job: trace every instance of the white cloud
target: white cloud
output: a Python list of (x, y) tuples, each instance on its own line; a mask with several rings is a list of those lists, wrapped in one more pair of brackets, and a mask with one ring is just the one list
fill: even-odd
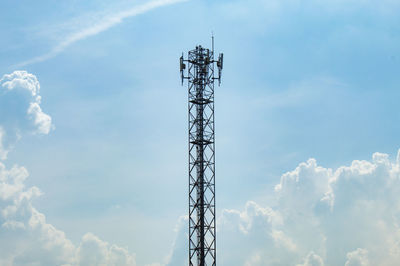
[(27, 264), (52, 265), (59, 265), (73, 263), (75, 249), (72, 243), (65, 237), (64, 233), (58, 230), (50, 224), (46, 223), (44, 215), (37, 211), (32, 205), (32, 200), (41, 194), (37, 187), (26, 188), (24, 183), (29, 174), (25, 168), (16, 166), (9, 170), (7, 170), (4, 164), (0, 163), (0, 248), (0, 265), (23, 265)]
[(8, 150), (5, 149), (3, 142), (4, 137), (5, 133), (5, 132), (1, 126), (0, 127), (0, 160), (5, 160), (7, 158)]
[(63, 51), (68, 47), (76, 42), (98, 34), (111, 28), (121, 23), (124, 19), (142, 14), (156, 8), (177, 3), (182, 2), (188, 0), (155, 0), (118, 12), (104, 15), (92, 23), (92, 24), (78, 30), (68, 35), (63, 39), (54, 47), (47, 53), (43, 55), (39, 56), (18, 64), (18, 66), (24, 66), (35, 63), (44, 61), (52, 58)]
[(106, 266), (111, 265), (117, 265), (136, 266), (134, 255), (129, 254), (127, 250), (123, 248), (113, 245), (101, 240), (97, 237), (91, 233), (88, 233), (83, 236), (82, 241), (77, 251), (77, 261), (78, 265), (102, 265)]
[(312, 251), (307, 255), (307, 257), (305, 259), (303, 264), (299, 264), (298, 266), (323, 266), (324, 264), (324, 263), (321, 257), (316, 254)]
[[(101, 240), (91, 233), (85, 234), (77, 248), (66, 236), (65, 233), (47, 222), (44, 214), (35, 209), (32, 203), (33, 199), (41, 195), (40, 190), (34, 186), (26, 188), (25, 181), (29, 174), (25, 168), (17, 166), (7, 169), (4, 163), (0, 162), (0, 265), (110, 265), (135, 266), (135, 256), (125, 249)], [(4, 75), (0, 82), (0, 159), (5, 160), (13, 141), (19, 139), (23, 133), (31, 132), (43, 134), (48, 134), (52, 126), (50, 117), (41, 110), (40, 84), (35, 76), (24, 71), (16, 71), (11, 74)]]
[(30, 105), (27, 112), (29, 116), (30, 116), (34, 123), (37, 128), (38, 133), (47, 134), (50, 132), (51, 126), (51, 117), (43, 112), (39, 104), (40, 103), (35, 102), (34, 103), (30, 103)]
[(367, 257), (368, 255), (368, 251), (364, 249), (358, 248), (357, 250), (350, 252), (347, 255), (347, 259), (348, 259), (345, 264), (345, 266), (368, 266), (370, 265)]
[[(398, 196), (400, 191), (400, 150), (397, 160), (392, 162), (387, 154), (375, 153), (370, 161), (353, 161), (350, 166), (342, 166), (335, 170), (319, 166), (314, 158), (302, 163), (294, 170), (284, 174), (275, 189), (278, 202), (274, 209), (249, 201), (244, 210), (223, 210), (218, 220), (218, 261), (223, 265), (347, 265), (372, 265), (395, 266), (400, 260), (400, 200)], [(187, 256), (180, 251), (176, 250), (172, 256)], [(181, 226), (181, 234), (187, 231), (187, 226)], [(186, 243), (187, 237), (180, 240)]]
[(32, 200), (42, 194), (37, 187), (26, 188), (25, 181), (28, 176), (28, 171), (23, 167), (14, 166), (12, 169), (8, 170), (3, 163), (0, 163), (0, 265), (102, 265), (106, 266), (111, 265), (121, 265), (132, 266), (136, 265), (134, 255), (129, 253), (126, 249), (113, 245), (101, 240), (93, 234), (88, 233), (83, 236), (81, 242), (77, 248), (66, 236), (65, 233), (59, 230), (52, 225), (46, 222), (45, 215), (36, 210), (32, 204)]
[(22, 134), (29, 133), (48, 134), (53, 127), (51, 117), (47, 114), (43, 112), (41, 106), (40, 85), (36, 76), (25, 71), (14, 71), (13, 73), (4, 75), (0, 80), (0, 159), (2, 160), (6, 159), (7, 155), (13, 144), (20, 138)]
[(172, 247), (171, 254), (169, 254), (165, 260), (168, 262), (162, 264), (160, 265), (178, 266), (183, 266), (188, 265), (188, 258), (187, 241), (188, 235), (187, 230), (188, 216), (181, 216), (178, 221), (177, 225), (175, 229), (177, 235)]

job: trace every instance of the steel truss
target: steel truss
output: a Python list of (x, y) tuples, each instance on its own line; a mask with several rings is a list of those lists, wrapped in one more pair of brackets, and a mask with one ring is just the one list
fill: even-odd
[[(220, 84), (223, 57), (220, 53), (218, 60), (214, 60), (214, 51), (198, 46), (195, 49), (188, 52), (188, 59), (186, 60), (181, 57), (180, 62), (182, 84), (184, 79), (188, 79), (188, 104), (189, 148), (189, 266), (216, 266), (216, 236), (215, 201), (215, 136), (214, 113), (214, 81), (217, 80)], [(215, 77), (214, 66), (216, 62), (218, 70), (218, 77)], [(186, 77), (185, 75), (186, 63), (188, 64)]]

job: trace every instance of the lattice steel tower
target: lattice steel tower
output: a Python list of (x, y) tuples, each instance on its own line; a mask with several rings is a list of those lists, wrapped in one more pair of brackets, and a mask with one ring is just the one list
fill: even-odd
[[(215, 136), (214, 113), (214, 81), (217, 80), (219, 85), (221, 81), (221, 73), (223, 66), (223, 54), (219, 55), (218, 60), (214, 60), (214, 47), (211, 51), (199, 45), (195, 49), (188, 52), (188, 60), (184, 59), (183, 54), (180, 60), (180, 67), (182, 82), (186, 79), (188, 80), (188, 98), (189, 154), (189, 266), (216, 266), (216, 230), (215, 207)], [(218, 71), (218, 75), (215, 75), (214, 66), (216, 64)], [(186, 71), (186, 63), (188, 66)]]

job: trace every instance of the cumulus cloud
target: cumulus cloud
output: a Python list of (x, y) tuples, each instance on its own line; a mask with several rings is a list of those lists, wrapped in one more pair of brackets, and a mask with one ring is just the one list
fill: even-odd
[(5, 160), (7, 157), (8, 151), (9, 150), (5, 149), (3, 142), (3, 138), (4, 140), (5, 133), (2, 127), (0, 125), (0, 160)]
[[(120, 265), (135, 266), (135, 256), (123, 248), (108, 243), (89, 233), (85, 234), (77, 247), (66, 236), (64, 232), (46, 222), (46, 217), (33, 206), (32, 201), (43, 193), (36, 186), (26, 187), (25, 182), (29, 174), (24, 167), (14, 166), (9, 170), (4, 163), (0, 161), (0, 265), (92, 265)], [(40, 85), (35, 75), (22, 71), (16, 71), (11, 74), (4, 75), (0, 82), (0, 160), (6, 159), (11, 143), (26, 133), (48, 134), (52, 127), (51, 117), (43, 112), (41, 108)]]
[(322, 258), (311, 251), (307, 256), (303, 264), (299, 264), (298, 266), (323, 266), (324, 264)]
[(54, 226), (46, 222), (45, 215), (36, 210), (31, 201), (42, 194), (37, 187), (26, 188), (25, 181), (28, 176), (28, 171), (23, 167), (15, 166), (9, 170), (2, 162), (0, 165), (0, 265), (105, 265), (128, 265), (132, 266), (136, 265), (134, 255), (130, 254), (126, 249), (113, 245), (101, 240), (93, 234), (88, 233), (83, 236), (80, 244), (76, 246), (66, 237), (65, 233), (58, 229)]
[(6, 126), (18, 126), (19, 130), (24, 129), (32, 130), (38, 133), (47, 134), (50, 132), (52, 125), (50, 116), (42, 111), (41, 106), (40, 85), (38, 80), (35, 75), (31, 74), (26, 71), (14, 71), (13, 73), (4, 75), (0, 80), (1, 90), (0, 98), (2, 109), (2, 116), (0, 123)]
[[(274, 188), (278, 203), (274, 207), (262, 206), (253, 201), (248, 202), (243, 210), (223, 210), (218, 219), (218, 261), (223, 265), (344, 265), (397, 265), (400, 260), (400, 200), (398, 196), (400, 191), (400, 150), (398, 158), (392, 161), (387, 154), (375, 153), (369, 161), (354, 160), (350, 165), (332, 169), (319, 166), (314, 158), (302, 163), (295, 169), (282, 175), (280, 183)], [(187, 255), (176, 249), (174, 257), (181, 253), (182, 260)], [(187, 226), (182, 226), (180, 234), (187, 231)], [(187, 241), (187, 236), (182, 241)]]
[(43, 112), (41, 106), (40, 85), (36, 76), (25, 71), (14, 71), (13, 73), (4, 75), (0, 80), (0, 159), (2, 160), (6, 159), (8, 153), (13, 144), (24, 134), (29, 133), (44, 134), (48, 134), (53, 127), (51, 117), (47, 114)]
[(368, 255), (368, 251), (364, 249), (358, 248), (357, 250), (350, 252), (347, 255), (347, 259), (348, 259), (345, 264), (345, 266), (366, 266), (370, 265), (370, 264), (367, 257)]
[(77, 251), (77, 261), (78, 265), (121, 265), (132, 266), (136, 265), (135, 261), (135, 257), (129, 253), (126, 249), (113, 245), (99, 239), (98, 237), (91, 233), (88, 233), (83, 236), (82, 241)]
[(188, 265), (188, 259), (187, 240), (188, 236), (187, 231), (188, 216), (181, 216), (178, 221), (176, 228), (175, 226), (175, 231), (177, 234), (175, 239), (173, 245), (171, 252), (167, 257), (166, 260), (167, 262), (159, 265), (176, 266), (183, 266)]

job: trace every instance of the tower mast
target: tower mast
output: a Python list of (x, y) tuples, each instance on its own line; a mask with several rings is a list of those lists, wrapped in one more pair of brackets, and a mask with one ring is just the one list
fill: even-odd
[[(219, 85), (221, 81), (221, 73), (223, 66), (223, 54), (219, 55), (218, 60), (214, 60), (214, 47), (210, 50), (199, 45), (194, 49), (188, 52), (188, 56), (185, 60), (182, 54), (180, 61), (180, 67), (182, 83), (186, 78), (188, 81), (188, 98), (189, 156), (189, 266), (216, 266), (216, 230), (215, 207), (215, 135), (214, 112), (214, 81), (217, 80)], [(214, 72), (215, 63), (218, 70), (218, 75)], [(186, 63), (188, 66), (186, 70)]]

